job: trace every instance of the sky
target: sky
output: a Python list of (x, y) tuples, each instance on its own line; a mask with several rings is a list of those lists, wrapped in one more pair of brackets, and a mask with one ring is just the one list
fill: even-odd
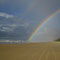
[[(41, 24), (43, 20), (47, 18), (47, 17), (53, 13), (58, 10), (60, 10), (60, 0), (0, 0), (0, 40), (19, 40), (28, 41), (28, 39), (32, 33), (37, 27), (37, 25), (38, 27), (40, 23)], [(33, 42), (45, 42), (52, 41), (58, 38), (60, 38), (60, 13), (57, 14), (57, 15), (52, 18), (51, 19), (48, 23), (43, 26), (42, 29), (40, 29), (39, 33), (34, 37), (36, 38), (32, 38), (34, 39), (30, 41)]]

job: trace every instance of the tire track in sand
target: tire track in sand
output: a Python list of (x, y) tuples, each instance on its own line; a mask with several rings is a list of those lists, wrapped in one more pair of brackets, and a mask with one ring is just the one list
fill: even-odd
[(46, 47), (45, 49), (42, 53), (38, 60), (41, 60), (42, 56), (43, 56), (47, 49)]
[(54, 56), (55, 58), (55, 60), (56, 60), (56, 56), (53, 48), (51, 48)]

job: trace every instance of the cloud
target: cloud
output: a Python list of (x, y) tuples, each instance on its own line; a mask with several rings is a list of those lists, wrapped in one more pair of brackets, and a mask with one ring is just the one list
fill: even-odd
[(0, 12), (0, 16), (2, 17), (9, 18), (13, 18), (14, 16), (6, 13)]
[(10, 24), (4, 25), (6, 24), (0, 24), (0, 31), (5, 32), (9, 32), (13, 31), (16, 26), (16, 24)]
[(2, 27), (0, 30), (0, 31), (4, 32), (8, 32), (12, 31), (12, 28), (8, 27)]
[(6, 32), (6, 30), (0, 29), (0, 31), (5, 32)]
[[(28, 29), (29, 25), (28, 23), (24, 23), (22, 24), (17, 24), (19, 25), (15, 24), (0, 24), (0, 32), (4, 32), (12, 34), (12, 32), (16, 33), (17, 34), (21, 33), (21, 31), (23, 36), (23, 31), (25, 33), (24, 34), (27, 33), (27, 29)], [(23, 30), (26, 30), (26, 31), (25, 31)], [(18, 32), (19, 32), (20, 33), (18, 33)]]

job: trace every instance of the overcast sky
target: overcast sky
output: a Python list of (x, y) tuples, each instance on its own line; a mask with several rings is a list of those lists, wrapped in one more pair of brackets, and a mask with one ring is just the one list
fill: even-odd
[[(42, 21), (46, 19), (47, 17), (53, 13), (58, 10), (60, 10), (60, 0), (0, 0), (0, 40), (24, 40), (24, 41), (28, 39), (32, 32), (36, 29), (38, 25), (42, 23)], [(52, 18), (51, 19), (46, 25), (45, 23), (45, 26), (41, 28), (39, 32), (36, 36), (35, 34), (35, 38), (32, 38), (34, 39), (30, 41), (35, 42), (43, 42), (41, 41), (45, 42), (46, 40), (46, 42), (55, 40), (56, 38), (60, 38), (60, 13), (57, 14), (57, 15)]]

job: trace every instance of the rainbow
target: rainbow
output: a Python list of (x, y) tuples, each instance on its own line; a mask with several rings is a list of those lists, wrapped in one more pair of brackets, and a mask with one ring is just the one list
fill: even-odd
[(50, 18), (52, 18), (59, 13), (60, 13), (60, 10), (58, 10), (56, 11), (50, 15), (44, 20), (43, 21), (40, 25), (39, 23), (39, 25), (32, 33), (28, 39), (28, 40), (32, 40), (34, 37), (43, 26), (50, 20), (52, 19)]

